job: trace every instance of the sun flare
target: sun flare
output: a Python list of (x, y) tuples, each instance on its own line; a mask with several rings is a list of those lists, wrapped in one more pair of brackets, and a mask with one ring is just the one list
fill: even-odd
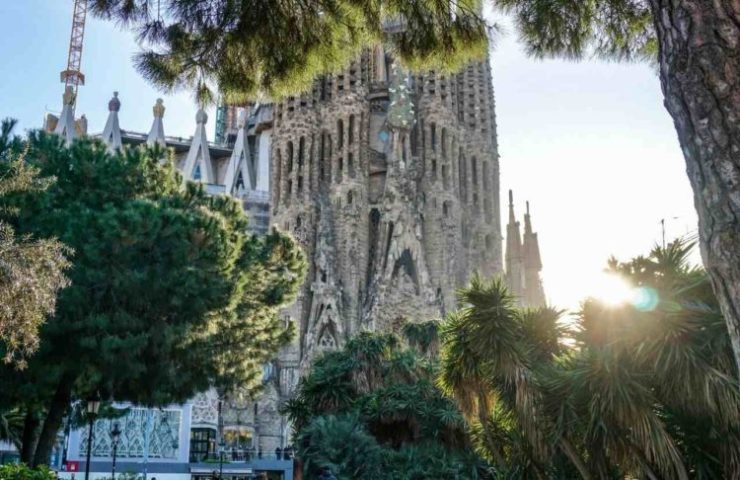
[(635, 296), (635, 289), (626, 281), (617, 275), (603, 272), (593, 280), (590, 286), (589, 296), (609, 305), (614, 306), (620, 305), (631, 302)]

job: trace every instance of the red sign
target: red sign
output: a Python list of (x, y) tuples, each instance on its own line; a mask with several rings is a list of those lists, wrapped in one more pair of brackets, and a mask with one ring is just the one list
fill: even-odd
[(78, 472), (79, 470), (79, 461), (71, 461), (67, 460), (65, 467), (65, 470), (69, 472)]

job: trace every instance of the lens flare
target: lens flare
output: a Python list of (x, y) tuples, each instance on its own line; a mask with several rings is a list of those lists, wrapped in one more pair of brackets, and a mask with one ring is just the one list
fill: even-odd
[(638, 310), (644, 312), (648, 312), (656, 309), (660, 301), (659, 295), (656, 290), (650, 287), (640, 287), (635, 289), (632, 301), (633, 306)]
[(630, 303), (634, 299), (635, 293), (635, 289), (627, 282), (622, 278), (614, 274), (604, 273), (595, 279), (591, 286), (589, 296), (611, 306), (616, 306)]

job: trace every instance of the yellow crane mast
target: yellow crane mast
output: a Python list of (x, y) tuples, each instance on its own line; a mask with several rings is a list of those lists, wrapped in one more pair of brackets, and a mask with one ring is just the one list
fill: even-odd
[(81, 70), (81, 64), (85, 26), (88, 7), (88, 0), (74, 0), (74, 4), (71, 35), (70, 40), (67, 66), (66, 70), (61, 72), (61, 81), (67, 86), (72, 86), (74, 95), (72, 104), (76, 103), (78, 86), (85, 84), (85, 77)]

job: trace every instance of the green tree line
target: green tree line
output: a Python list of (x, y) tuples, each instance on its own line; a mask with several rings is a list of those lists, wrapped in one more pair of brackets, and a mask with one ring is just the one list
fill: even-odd
[[(0, 432), (20, 446), (21, 459), (31, 465), (47, 464), (57, 433), (74, 402), (95, 397), (152, 406), (180, 402), (207, 388), (254, 390), (260, 385), (262, 367), (295, 332), (276, 316), (279, 308), (292, 299), (306, 271), (303, 252), (291, 239), (276, 231), (260, 238), (247, 233), (247, 219), (239, 202), (228, 197), (207, 195), (201, 184), (184, 181), (175, 168), (169, 151), (158, 148), (125, 148), (112, 154), (102, 142), (84, 137), (67, 147), (59, 136), (33, 131), (24, 139), (7, 137), (0, 149), (0, 179), (16, 178), (27, 169), (44, 188), (3, 188), (0, 192), (0, 224), (10, 227), (23, 242), (41, 242), (48, 254), (34, 259), (57, 276), (45, 292), (54, 302), (25, 288), (17, 311), (34, 318), (27, 332), (36, 350), (23, 358), (23, 366), (15, 362), (0, 364)], [(0, 345), (0, 356), (13, 357), (19, 349), (4, 336)], [(0, 283), (0, 299), (8, 295), (5, 283)], [(2, 315), (0, 333), (10, 328)], [(0, 249), (0, 267), (7, 253)]]
[(295, 422), (297, 451), (307, 478), (316, 478), (322, 468), (329, 468), (338, 479), (367, 478), (421, 479), (428, 478), (565, 479), (669, 478), (684, 479), (737, 478), (740, 474), (740, 392), (730, 339), (705, 270), (688, 265), (687, 257), (693, 244), (680, 240), (627, 262), (609, 261), (609, 271), (626, 279), (638, 291), (635, 302), (615, 306), (588, 298), (571, 322), (553, 308), (520, 309), (501, 281), (476, 278), (459, 295), (461, 308), (440, 322), (410, 323), (404, 330), (403, 339), (389, 334), (363, 334), (349, 341), (343, 350), (326, 354), (318, 360), (287, 409)]

